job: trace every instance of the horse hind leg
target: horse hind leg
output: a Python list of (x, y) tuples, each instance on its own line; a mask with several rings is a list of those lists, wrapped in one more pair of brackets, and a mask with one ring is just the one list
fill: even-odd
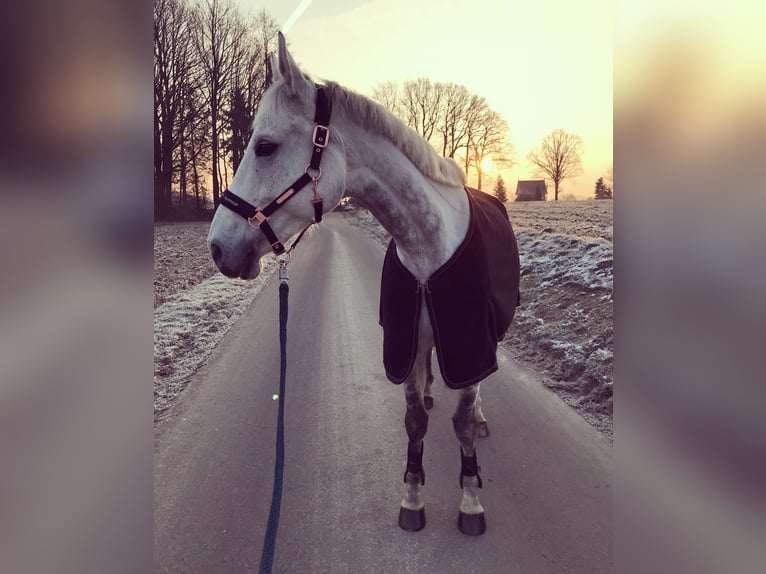
[(403, 529), (409, 531), (419, 531), (425, 526), (425, 506), (421, 496), (421, 488), (425, 483), (425, 475), (422, 463), (424, 440), (427, 431), (428, 415), (423, 401), (424, 369), (418, 368), (417, 363), (413, 373), (405, 382), (405, 392), (407, 408), (405, 419), (405, 425), (409, 439), (407, 454), (407, 466), (404, 474), (405, 494), (401, 504), (399, 516), (399, 526)]
[(458, 404), (452, 419), (455, 432), (461, 447), (461, 464), (460, 483), (463, 493), (459, 511), (458, 524), (459, 529), (465, 534), (475, 536), (483, 534), (486, 529), (484, 510), (479, 500), (478, 491), (482, 486), (474, 443), (478, 433), (479, 422), (477, 418), (477, 401), (479, 394), (479, 383), (470, 387), (460, 390)]
[(424, 391), (424, 403), (426, 410), (432, 410), (434, 403), (432, 392), (432, 385), (434, 378), (432, 368), (432, 360), (434, 349), (433, 347), (425, 354), (426, 380)]

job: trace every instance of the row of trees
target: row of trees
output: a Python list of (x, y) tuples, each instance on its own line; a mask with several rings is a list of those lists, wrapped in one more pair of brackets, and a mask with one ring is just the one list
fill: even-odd
[[(168, 218), (174, 213), (200, 214), (209, 207), (207, 182), (212, 186), (213, 207), (243, 157), (253, 118), (266, 86), (267, 53), (274, 47), (278, 26), (264, 10), (253, 17), (245, 17), (233, 0), (154, 0), (154, 201), (156, 218)], [(419, 78), (413, 81), (381, 83), (373, 91), (373, 97), (428, 141), (443, 155), (462, 163), (467, 176), (473, 168), (480, 190), (487, 160), (499, 168), (513, 166), (514, 151), (506, 120), (488, 104), (485, 98), (472, 93), (464, 85)], [(579, 136), (557, 129), (547, 136), (539, 147), (530, 151), (526, 158), (544, 176), (553, 181), (557, 200), (561, 181), (581, 173), (582, 142)]]
[[(279, 27), (264, 10), (252, 18), (245, 17), (233, 0), (197, 0), (193, 3), (182, 0), (154, 0), (154, 194), (155, 218), (166, 218), (174, 211), (199, 213), (207, 208), (207, 178), (212, 175), (213, 202), (217, 204), (221, 189), (228, 185), (229, 167), (236, 169), (244, 153), (252, 120), (265, 88), (266, 55), (273, 46)], [(177, 206), (173, 205), (173, 185), (179, 190)]]
[[(487, 159), (500, 168), (513, 166), (514, 147), (509, 139), (509, 128), (505, 119), (489, 106), (485, 98), (471, 93), (465, 86), (447, 82), (434, 82), (425, 77), (406, 81), (401, 85), (396, 82), (379, 83), (373, 90), (373, 97), (433, 145), (445, 157), (454, 158), (461, 162), (467, 175), (472, 167), (476, 172), (478, 189), (482, 189), (482, 178)], [(582, 174), (583, 142), (579, 135), (558, 128), (546, 136), (538, 147), (531, 149), (527, 155), (527, 160), (536, 170), (538, 174), (552, 181), (554, 186), (554, 199), (558, 201), (561, 183)]]
[(408, 80), (401, 84), (391, 81), (378, 84), (373, 90), (372, 97), (401, 119), (435, 147), (443, 156), (455, 159), (462, 164), (467, 176), (471, 167), (477, 171), (477, 187), (481, 189), (485, 160), (491, 160), (493, 164), (502, 167), (510, 167), (513, 162), (514, 148), (510, 140), (508, 124), (502, 116), (490, 107), (485, 98), (472, 93), (463, 85), (446, 82), (435, 82), (422, 77), (414, 80)]

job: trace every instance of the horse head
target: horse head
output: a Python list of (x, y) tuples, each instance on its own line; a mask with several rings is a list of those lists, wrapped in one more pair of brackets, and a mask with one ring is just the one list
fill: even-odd
[(261, 272), (260, 259), (270, 251), (281, 253), (283, 243), (311, 222), (317, 215), (312, 199), (316, 199), (313, 187), (323, 199), (322, 205), (325, 212), (337, 207), (346, 189), (346, 161), (340, 139), (314, 119), (320, 115), (319, 88), (301, 71), (287, 49), (284, 36), (279, 32), (277, 62), (272, 61), (273, 84), (266, 90), (254, 118), (252, 135), (229, 189), (222, 197), (211, 224), (208, 236), (208, 246), (218, 269), (227, 276), (253, 280)]

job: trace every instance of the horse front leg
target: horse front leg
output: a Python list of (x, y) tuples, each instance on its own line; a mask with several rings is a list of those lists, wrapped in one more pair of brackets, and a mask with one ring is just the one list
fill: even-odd
[(405, 428), (409, 439), (407, 453), (407, 465), (404, 476), (405, 488), (405, 495), (401, 504), (399, 516), (399, 526), (403, 529), (409, 531), (419, 531), (425, 526), (425, 514), (424, 503), (421, 496), (421, 488), (425, 483), (425, 473), (422, 465), (423, 451), (423, 440), (427, 432), (428, 416), (424, 403), (423, 397), (425, 382), (425, 362), (422, 357), (418, 357), (412, 372), (404, 384), (406, 403)]
[(461, 447), (461, 463), (460, 484), (463, 491), (463, 495), (460, 505), (458, 521), (458, 528), (465, 534), (475, 536), (483, 534), (486, 529), (484, 510), (479, 500), (478, 491), (482, 486), (474, 443), (478, 433), (479, 422), (477, 418), (477, 400), (479, 396), (479, 383), (470, 387), (460, 390), (458, 404), (452, 419), (455, 432)]
[(487, 420), (483, 412), (482, 407), (482, 400), (480, 395), (477, 391), (476, 410), (476, 415), (478, 423), (478, 438), (485, 438), (490, 436), (490, 433)]

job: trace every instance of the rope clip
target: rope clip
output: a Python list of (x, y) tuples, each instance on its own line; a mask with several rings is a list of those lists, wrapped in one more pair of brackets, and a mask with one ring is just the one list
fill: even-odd
[(288, 251), (286, 257), (278, 259), (279, 269), (279, 276), (280, 284), (287, 284), (289, 279), (288, 266), (290, 259), (290, 254)]

